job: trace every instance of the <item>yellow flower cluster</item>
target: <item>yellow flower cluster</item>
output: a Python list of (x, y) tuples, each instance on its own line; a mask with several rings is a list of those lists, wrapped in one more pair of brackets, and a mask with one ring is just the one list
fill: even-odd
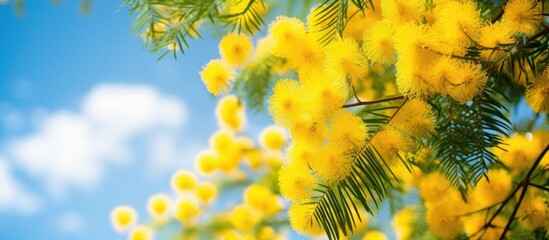
[[(173, 191), (171, 194), (160, 193), (152, 195), (147, 201), (146, 210), (151, 220), (149, 224), (138, 224), (137, 212), (134, 208), (127, 206), (119, 206), (111, 211), (111, 222), (114, 229), (121, 233), (128, 233), (129, 240), (150, 240), (167, 224), (174, 222), (180, 222), (184, 228), (197, 229), (220, 225), (225, 226), (221, 228), (216, 227), (203, 234), (215, 236), (219, 239), (276, 239), (281, 238), (274, 228), (264, 223), (278, 216), (284, 206), (281, 196), (272, 190), (272, 185), (277, 183), (277, 173), (283, 162), (282, 150), (285, 146), (287, 141), (285, 130), (278, 126), (268, 126), (262, 132), (258, 139), (259, 147), (252, 140), (244, 136), (236, 136), (243, 130), (246, 119), (243, 102), (239, 101), (236, 96), (228, 95), (219, 100), (216, 113), (220, 129), (211, 136), (210, 148), (199, 153), (195, 160), (197, 169), (200, 175), (188, 170), (179, 170), (172, 175), (170, 183)], [(236, 204), (229, 209), (220, 211), (211, 205), (224, 190), (229, 190), (231, 197), (235, 193), (230, 184), (235, 184), (235, 189), (240, 186), (246, 186), (242, 194), (242, 203)], [(254, 173), (265, 176), (263, 180), (264, 184), (257, 184)], [(218, 216), (214, 215), (215, 211), (219, 211)], [(217, 177), (221, 181), (214, 181)]]

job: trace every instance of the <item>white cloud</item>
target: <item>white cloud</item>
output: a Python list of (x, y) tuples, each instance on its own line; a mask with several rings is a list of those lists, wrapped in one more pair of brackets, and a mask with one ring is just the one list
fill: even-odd
[(134, 156), (134, 152), (139, 151), (131, 144), (136, 138), (146, 136), (154, 136), (160, 132), (168, 134), (169, 138), (177, 139), (186, 117), (186, 109), (184, 103), (175, 98), (162, 95), (152, 87), (145, 86), (112, 85), (106, 84), (95, 87), (84, 99), (80, 111), (74, 112), (62, 110), (48, 114), (39, 121), (37, 133), (12, 141), (9, 146), (10, 152), (17, 163), (32, 175), (44, 181), (47, 190), (55, 196), (62, 196), (69, 187), (89, 188), (98, 183), (102, 177), (105, 165), (112, 163), (128, 163)]
[(73, 212), (68, 212), (61, 214), (56, 220), (56, 225), (59, 230), (66, 233), (80, 233), (85, 230), (87, 224), (85, 220), (80, 214)]
[(39, 207), (39, 202), (38, 198), (31, 194), (21, 186), (19, 182), (12, 176), (11, 169), (6, 160), (0, 157), (0, 210), (5, 211), (10, 211), (27, 214), (35, 212)]

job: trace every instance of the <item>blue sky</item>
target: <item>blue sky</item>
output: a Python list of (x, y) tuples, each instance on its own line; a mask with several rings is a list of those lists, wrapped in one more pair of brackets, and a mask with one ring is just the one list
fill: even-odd
[[(112, 232), (108, 220), (108, 215), (112, 207), (119, 204), (129, 204), (137, 207), (142, 212), (147, 197), (156, 192), (169, 191), (168, 180), (173, 169), (192, 166), (194, 153), (207, 146), (208, 136), (218, 128), (213, 116), (216, 100), (207, 93), (200, 80), (198, 73), (203, 65), (213, 58), (218, 58), (217, 39), (209, 37), (192, 43), (192, 49), (177, 61), (169, 57), (157, 62), (157, 56), (144, 49), (141, 40), (132, 31), (132, 18), (124, 8), (120, 8), (120, 1), (93, 1), (92, 10), (87, 16), (79, 13), (79, 1), (66, 1), (61, 4), (54, 4), (50, 1), (26, 1), (24, 17), (16, 17), (11, 5), (0, 5), (0, 121), (0, 239), (126, 239)], [(248, 130), (253, 135), (270, 121), (265, 115), (252, 116)], [(134, 103), (147, 105), (126, 111), (116, 107), (120, 99), (133, 99)], [(123, 130), (112, 133), (114, 128)]]

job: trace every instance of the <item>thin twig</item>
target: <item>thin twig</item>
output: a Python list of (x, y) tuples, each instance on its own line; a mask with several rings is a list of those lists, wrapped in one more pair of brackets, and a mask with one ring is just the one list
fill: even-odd
[(538, 157), (524, 179), (521, 183), (516, 189), (517, 189), (522, 186), (522, 191), (517, 203), (514, 208), (512, 213), (500, 237), (500, 239), (504, 239), (504, 237), (506, 233), (509, 229), (524, 198), (526, 194), (527, 189), (530, 183), (530, 178), (548, 150), (549, 150), (549, 143)]
[(348, 108), (358, 106), (366, 105), (384, 102), (403, 99), (406, 98), (402, 95), (398, 95), (396, 96), (384, 98), (368, 101), (360, 101), (355, 103), (347, 104), (343, 105), (343, 108)]

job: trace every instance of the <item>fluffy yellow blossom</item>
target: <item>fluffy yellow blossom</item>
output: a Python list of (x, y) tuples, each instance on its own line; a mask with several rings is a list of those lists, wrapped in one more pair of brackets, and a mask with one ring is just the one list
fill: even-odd
[(193, 189), (196, 186), (197, 182), (197, 178), (195, 174), (191, 172), (184, 170), (182, 170), (177, 172), (172, 176), (171, 181), (171, 185), (173, 189), (177, 192), (184, 192), (184, 191)]
[(410, 235), (412, 234), (413, 229), (413, 225), (417, 220), (417, 216), (416, 209), (412, 206), (407, 206), (394, 215), (391, 223), (396, 235), (397, 239), (410, 239)]
[(418, 0), (381, 0), (381, 6), (382, 14), (383, 18), (398, 25), (402, 25), (409, 22), (417, 22), (421, 21), (420, 16), (421, 18), (422, 10), (424, 7), (424, 1)]
[(366, 57), (370, 60), (374, 62), (386, 64), (391, 64), (395, 62), (396, 57), (396, 53), (394, 47), (394, 38), (395, 28), (390, 21), (386, 20), (382, 20), (374, 24), (365, 32), (363, 40), (363, 48)]
[(287, 137), (284, 129), (278, 126), (274, 125), (264, 128), (260, 135), (259, 139), (260, 141), (260, 145), (265, 148), (273, 150), (279, 150), (283, 148), (285, 146)]
[(218, 159), (214, 151), (208, 150), (204, 150), (198, 154), (195, 160), (196, 167), (199, 172), (203, 174), (209, 174), (218, 169)]
[(359, 49), (358, 44), (352, 39), (342, 38), (344, 39), (337, 39), (331, 42), (326, 48), (327, 67), (335, 73), (337, 77), (341, 76), (344, 77), (348, 77), (354, 85), (357, 85), (358, 81), (362, 79), (367, 73), (367, 63), (364, 57)]
[(530, 106), (535, 112), (542, 112), (549, 113), (549, 67), (545, 71), (528, 86), (525, 95), (527, 102)]
[(475, 214), (466, 218), (464, 222), (464, 228), (468, 236), (472, 239), (478, 238), (482, 233), (482, 239), (493, 240), (500, 239), (503, 230), (506, 225), (508, 220), (501, 216), (497, 216), (491, 223), (490, 227), (486, 228), (486, 230), (481, 230), (484, 226), (488, 220), (484, 214)]
[(219, 52), (223, 60), (224, 60), (229, 64), (238, 67), (242, 66), (247, 63), (252, 53), (253, 49), (253, 44), (251, 39), (248, 35), (233, 33), (229, 33), (222, 38), (219, 44)]
[(305, 106), (302, 96), (303, 92), (303, 88), (301, 86), (298, 81), (290, 79), (284, 79), (277, 82), (273, 89), (273, 95), (268, 99), (269, 105), (269, 112), (273, 118), (275, 122), (287, 127), (290, 123), (294, 122), (297, 117), (300, 116)]
[(253, 227), (259, 220), (259, 218), (253, 213), (251, 208), (248, 206), (242, 204), (235, 206), (231, 212), (230, 221), (234, 227), (240, 230), (244, 231), (248, 231), (253, 228)]
[(344, 150), (336, 145), (329, 143), (325, 148), (318, 152), (316, 156), (311, 163), (311, 167), (322, 180), (327, 183), (332, 183), (341, 180), (345, 178), (351, 173), (352, 167), (353, 158), (348, 154), (344, 152)]
[(531, 194), (526, 196), (521, 205), (517, 214), (518, 219), (525, 228), (529, 230), (533, 230), (540, 227), (545, 227), (546, 229), (549, 225), (549, 199), (545, 198), (541, 195), (535, 195)]
[(179, 199), (181, 200), (177, 201), (174, 207), (174, 218), (181, 222), (186, 222), (195, 217), (199, 215), (201, 210), (200, 209), (197, 203), (188, 199)]
[(387, 236), (382, 232), (380, 231), (375, 230), (371, 230), (371, 231), (366, 232), (363, 238), (363, 240), (388, 240)]
[(524, 147), (527, 146), (532, 146), (534, 145), (525, 135), (515, 134), (503, 140), (505, 145), (500, 146), (506, 150), (506, 151), (496, 148), (494, 149), (494, 153), (505, 165), (507, 167), (512, 170), (513, 173), (517, 174), (525, 170), (530, 166), (540, 152), (531, 151), (536, 148)]
[(430, 133), (434, 133), (434, 122), (435, 120), (430, 105), (424, 101), (419, 99), (412, 99), (407, 101), (397, 114), (393, 118), (391, 123), (401, 130), (414, 137), (419, 136), (426, 136)]
[[(325, 61), (325, 56), (321, 46), (319, 42), (315, 41), (310, 35), (305, 35), (295, 40), (295, 47), (285, 55), (289, 63), (294, 69), (298, 70), (301, 80), (301, 76), (307, 76), (316, 71), (324, 66)], [(290, 48), (290, 46), (286, 46), (286, 48)]]
[(453, 1), (448, 3), (441, 9), (436, 22), (438, 29), (442, 29), (445, 44), (451, 48), (453, 54), (460, 55), (464, 55), (466, 52), (466, 48), (472, 45), (474, 41), (478, 41), (482, 24), (480, 13), (476, 8), (476, 2), (471, 0), (466, 0), (462, 1)]
[(429, 77), (426, 79), (429, 81), (429, 85), (433, 87), (435, 91), (441, 94), (446, 95), (451, 85), (451, 79), (455, 77), (458, 73), (459, 69), (458, 67), (460, 64), (459, 60), (449, 57), (440, 57), (437, 61), (433, 67), (429, 72)]
[(338, 110), (330, 120), (330, 131), (328, 139), (331, 143), (336, 145), (341, 148), (346, 150), (351, 149), (361, 149), (366, 143), (366, 139), (368, 134), (368, 130), (365, 124), (361, 118), (346, 110)]
[(462, 220), (457, 216), (452, 208), (458, 207), (448, 202), (443, 203), (437, 204), (433, 207), (427, 208), (426, 215), (426, 222), (429, 228), (433, 233), (439, 237), (447, 239), (452, 239), (464, 231), (464, 226)]
[(379, 152), (384, 159), (388, 164), (393, 165), (400, 162), (399, 160), (399, 154), (405, 153), (411, 150), (413, 145), (412, 141), (409, 137), (405, 136), (399, 131), (395, 129), (391, 128), (387, 128), (376, 133), (372, 140), (372, 143)]
[(209, 62), (204, 66), (202, 71), (200, 72), (201, 78), (207, 89), (210, 93), (217, 96), (218, 95), (226, 93), (232, 88), (232, 83), (236, 76), (235, 70), (230, 67), (227, 63), (222, 60), (218, 59), (214, 59)]
[(296, 140), (307, 144), (308, 146), (320, 148), (323, 145), (326, 134), (327, 136), (328, 128), (326, 122), (321, 118), (307, 114), (302, 114), (298, 120), (293, 124), (289, 128), (292, 138)]
[(513, 41), (511, 30), (508, 26), (500, 22), (483, 26), (480, 31), (479, 45), (486, 48), (493, 48), (491, 49), (486, 49), (481, 51), (481, 56), (484, 60), (491, 61), (495, 61), (502, 57), (506, 52), (497, 48), (501, 48), (499, 45), (512, 43)]
[(110, 215), (111, 223), (114, 229), (119, 232), (123, 232), (127, 230), (131, 227), (133, 226), (133, 224), (137, 222), (137, 215), (136, 211), (132, 208), (128, 206), (118, 206), (112, 210)]
[(432, 202), (437, 201), (444, 197), (448, 191), (452, 190), (450, 183), (441, 173), (437, 172), (432, 172), (425, 176), (420, 182), (419, 187), (419, 191), (422, 198), (426, 201)]
[(243, 194), (243, 198), (244, 202), (256, 210), (267, 215), (271, 215), (277, 213), (281, 208), (280, 204), (274, 193), (268, 188), (262, 185), (256, 184), (252, 184), (245, 190)]
[(154, 220), (158, 221), (163, 222), (167, 220), (170, 214), (171, 202), (171, 200), (167, 195), (163, 194), (155, 194), (148, 199), (147, 208), (147, 210), (149, 214)]
[(153, 238), (153, 230), (148, 227), (144, 226), (137, 226), (136, 228), (132, 229), (128, 237), (129, 240), (152, 240)]
[(274, 43), (273, 54), (281, 57), (285, 57), (300, 45), (296, 45), (298, 41), (306, 36), (306, 30), (305, 26), (301, 20), (284, 16), (278, 16), (269, 26), (269, 35), (273, 36)]
[(305, 93), (309, 101), (309, 107), (316, 110), (320, 114), (324, 116), (329, 116), (334, 111), (342, 107), (342, 106), (348, 98), (347, 84), (344, 76), (335, 76), (332, 74), (324, 73), (314, 74), (307, 84), (304, 85)]
[(295, 201), (303, 199), (310, 198), (312, 192), (312, 188), (315, 188), (317, 182), (315, 177), (311, 175), (311, 172), (308, 166), (309, 165), (305, 165), (301, 162), (290, 161), (283, 165), (279, 171), (279, 185), (281, 194), (287, 199), (291, 201)]
[(453, 98), (461, 103), (465, 103), (471, 100), (480, 93), (481, 93), (488, 79), (487, 75), (482, 69), (481, 65), (473, 63), (463, 63), (459, 68), (458, 74), (450, 80), (451, 85), (449, 91), (449, 95)]
[(489, 180), (482, 178), (474, 188), (474, 195), (475, 199), (480, 202), (481, 206), (487, 207), (502, 201), (503, 199), (507, 197), (512, 186), (512, 177), (506, 170), (502, 169), (495, 169), (488, 171), (487, 176)]
[(304, 165), (308, 166), (310, 162), (311, 162), (315, 155), (315, 148), (314, 148), (310, 146), (305, 142), (297, 141), (293, 141), (287, 150), (287, 157), (288, 161), (298, 162)]
[(195, 190), (196, 195), (202, 202), (207, 203), (211, 202), (217, 195), (218, 193), (217, 187), (214, 184), (210, 182), (205, 182), (198, 184)]
[(219, 126), (225, 128), (229, 129), (233, 131), (238, 132), (244, 128), (246, 122), (245, 111), (245, 107), (243, 102), (239, 100), (237, 96), (233, 95), (227, 95), (220, 99), (217, 105), (215, 112)]
[(513, 33), (519, 32), (528, 33), (532, 33), (536, 32), (539, 24), (541, 24), (542, 16), (540, 15), (542, 12), (542, 4), (535, 0), (511, 0), (504, 6), (504, 13), (502, 17), (502, 22), (511, 27)]
[(288, 212), (290, 224), (294, 230), (303, 235), (312, 237), (321, 235), (323, 233), (323, 229), (320, 223), (316, 219), (313, 215), (314, 205), (306, 204), (302, 204), (308, 202), (305, 200), (301, 202), (293, 202)]

